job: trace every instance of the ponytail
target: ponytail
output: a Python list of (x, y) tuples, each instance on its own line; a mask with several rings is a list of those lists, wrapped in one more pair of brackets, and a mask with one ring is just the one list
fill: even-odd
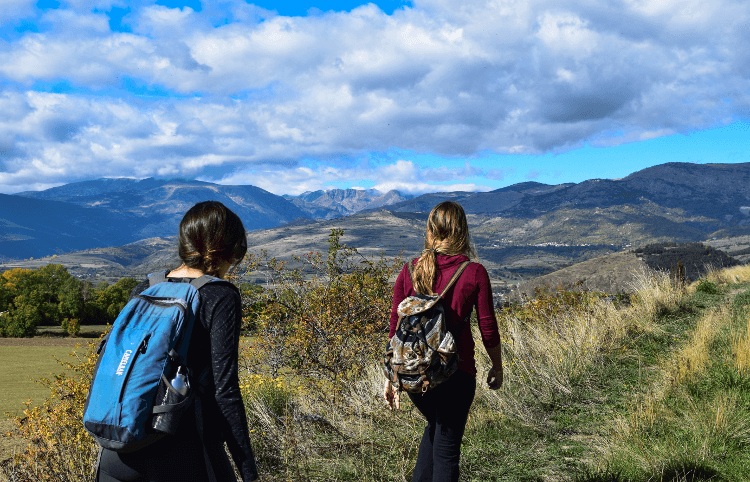
[(470, 256), (477, 257), (475, 252), (471, 245), (465, 212), (459, 203), (451, 201), (445, 201), (434, 207), (428, 218), (424, 248), (415, 266), (412, 283), (416, 292), (422, 294), (430, 295), (434, 294), (432, 288), (437, 277), (438, 269), (437, 254), (450, 255), (464, 254)]

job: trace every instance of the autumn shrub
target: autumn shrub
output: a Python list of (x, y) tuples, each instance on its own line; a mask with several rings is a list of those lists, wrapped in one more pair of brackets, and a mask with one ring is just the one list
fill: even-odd
[(93, 481), (98, 446), (85, 430), (82, 423), (83, 410), (96, 358), (93, 342), (78, 348), (71, 355), (73, 361), (60, 360), (64, 372), (39, 381), (49, 389), (49, 396), (42, 404), (33, 407), (28, 403), (23, 415), (15, 418), (16, 428), (16, 435), (29, 441), (29, 445), (22, 452), (0, 465), (0, 472), (11, 482), (32, 482), (43, 481), (66, 482)]
[(76, 318), (64, 318), (62, 321), (61, 326), (64, 332), (72, 336), (78, 335), (80, 332), (80, 326), (81, 328), (80, 321)]
[(365, 367), (380, 355), (387, 340), (387, 320), (390, 313), (392, 296), (392, 284), (389, 280), (402, 266), (400, 259), (367, 258), (359, 254), (357, 249), (341, 243), (342, 230), (333, 229), (329, 237), (328, 253), (312, 252), (294, 259), (297, 266), (263, 255), (249, 256), (246, 267), (248, 272), (262, 273), (266, 278), (264, 290), (246, 291), (244, 301), (246, 325), (254, 334), (255, 362), (248, 369), (271, 374), (274, 378), (284, 369), (299, 377), (300, 382), (314, 387), (312, 393), (338, 396), (344, 387), (363, 373)]

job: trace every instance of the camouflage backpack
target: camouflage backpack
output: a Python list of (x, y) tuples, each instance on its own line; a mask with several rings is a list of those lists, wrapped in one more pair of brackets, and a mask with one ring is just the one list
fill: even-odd
[[(445, 310), (442, 301), (443, 297), (456, 281), (470, 262), (465, 260), (458, 268), (443, 291), (438, 295), (423, 295), (419, 294), (405, 298), (398, 306), (399, 321), (396, 332), (387, 343), (384, 361), (384, 373), (398, 388), (413, 393), (425, 392), (445, 381), (457, 370), (458, 359), (454, 337), (446, 328)], [(413, 281), (413, 263), (407, 263), (410, 276)]]

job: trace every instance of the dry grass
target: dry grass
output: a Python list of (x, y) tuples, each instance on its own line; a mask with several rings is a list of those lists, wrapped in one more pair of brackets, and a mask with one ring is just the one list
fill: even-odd
[(688, 341), (684, 344), (665, 361), (662, 369), (666, 384), (672, 387), (682, 384), (689, 377), (701, 374), (712, 361), (710, 350), (711, 343), (715, 340), (718, 330), (726, 323), (726, 319), (730, 316), (729, 310), (725, 305), (716, 309), (712, 309), (705, 313), (698, 321), (695, 328)]
[[(668, 273), (660, 271), (653, 271), (643, 267), (634, 273), (634, 281), (631, 287), (635, 295), (635, 301), (629, 311), (628, 316), (633, 319), (648, 323), (657, 313), (663, 310), (670, 310), (676, 308), (685, 295), (685, 291), (673, 283)], [(649, 328), (655, 328), (654, 324), (650, 324)]]
[[(706, 461), (726, 457), (727, 451), (750, 445), (750, 422), (745, 407), (746, 403), (730, 385), (716, 385), (715, 372), (717, 366), (726, 366), (741, 373), (750, 367), (750, 320), (742, 330), (745, 333), (728, 335), (728, 328), (734, 315), (730, 299), (719, 306), (706, 310), (698, 319), (686, 340), (660, 358), (657, 365), (657, 374), (631, 396), (625, 413), (613, 419), (607, 432), (594, 442), (604, 466), (636, 467), (653, 477), (665, 476), (665, 461), (678, 461), (686, 471), (694, 470)], [(750, 266), (740, 266), (720, 271), (710, 270), (705, 280), (718, 286), (750, 282)], [(652, 307), (667, 303), (674, 303), (679, 294), (671, 295), (663, 287), (649, 293), (654, 300), (647, 303)], [(715, 380), (700, 390), (688, 386), (706, 379)], [(695, 293), (700, 281), (686, 288), (688, 293)], [(683, 475), (668, 480), (694, 480)]]
[[(658, 376), (654, 377), (656, 381), (652, 384), (641, 388), (640, 392), (634, 394), (628, 405), (626, 415), (613, 418), (610, 442), (617, 444), (631, 441), (637, 449), (641, 444), (637, 435), (651, 429), (658, 420), (671, 417), (670, 409), (664, 407), (663, 402), (666, 396), (678, 389), (690, 377), (696, 376), (703, 372), (711, 361), (709, 347), (714, 340), (718, 329), (729, 314), (726, 306), (721, 308), (709, 310), (698, 322), (695, 329), (687, 341), (678, 349), (664, 357), (660, 364)], [(648, 457), (644, 456), (647, 462)]]
[[(633, 303), (630, 307), (618, 308), (610, 301), (602, 300), (593, 301), (583, 309), (568, 310), (554, 316), (528, 323), (511, 316), (500, 316), (504, 340), (505, 389), (500, 391), (490, 391), (478, 383), (478, 396), (484, 399), (492, 406), (507, 416), (516, 418), (530, 425), (539, 423), (539, 416), (535, 407), (528, 404), (528, 399), (547, 400), (572, 393), (571, 382), (604, 354), (616, 349), (627, 334), (633, 332), (651, 332), (659, 329), (653, 322), (653, 314), (659, 310), (677, 305), (684, 293), (673, 285), (666, 274), (657, 273), (643, 269), (634, 273), (634, 292)], [(484, 350), (478, 349), (477, 354), (479, 373), (486, 373), (491, 364)], [(477, 346), (482, 346), (477, 333), (474, 333)]]
[(750, 369), (750, 318), (748, 318), (745, 334), (735, 335), (732, 348), (733, 357), (735, 365), (739, 371), (747, 373)]

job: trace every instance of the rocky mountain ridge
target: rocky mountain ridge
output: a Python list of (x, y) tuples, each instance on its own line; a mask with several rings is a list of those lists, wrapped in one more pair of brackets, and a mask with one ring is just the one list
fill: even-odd
[(383, 193), (375, 189), (335, 189), (329, 190), (308, 191), (297, 196), (283, 196), (301, 209), (309, 214), (312, 219), (331, 219), (343, 216), (352, 215), (365, 210), (377, 209), (413, 198), (394, 190)]

